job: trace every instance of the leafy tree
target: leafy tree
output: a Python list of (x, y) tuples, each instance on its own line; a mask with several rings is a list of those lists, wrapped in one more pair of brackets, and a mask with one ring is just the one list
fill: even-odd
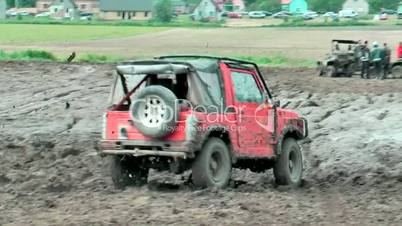
[(8, 8), (17, 7), (21, 8), (26, 7), (35, 7), (36, 0), (6, 0), (7, 4), (7, 6)]
[(280, 0), (246, 0), (246, 6), (247, 4), (249, 10), (262, 10), (275, 12), (280, 10), (281, 8)]
[[(310, 7), (309, 8), (316, 11), (336, 11), (341, 10), (343, 3), (347, 0), (329, 0), (325, 1), (321, 0), (308, 0), (309, 5)], [(375, 13), (380, 11), (382, 9), (380, 8), (392, 9), (396, 9), (398, 4), (401, 0), (367, 0), (370, 5), (370, 11)]]
[(345, 1), (346, 0), (330, 0), (326, 1), (318, 0), (308, 0), (309, 6), (310, 9), (316, 11), (331, 11), (336, 12), (342, 9), (342, 6)]
[(11, 8), (15, 7), (15, 1), (13, 0), (6, 0), (7, 8)]
[(166, 23), (171, 21), (173, 15), (172, 14), (172, 8), (173, 8), (172, 4), (170, 0), (158, 0), (156, 4), (155, 5), (155, 19), (158, 21), (162, 22), (166, 22)]
[(380, 12), (382, 8), (388, 9), (392, 9), (396, 10), (398, 5), (400, 1), (401, 0), (368, 0), (368, 1), (370, 5), (370, 10), (371, 12), (376, 13)]
[[(342, 9), (342, 5), (347, 0), (307, 0), (309, 5), (309, 9), (316, 11), (331, 11), (336, 12)], [(259, 10), (276, 11), (280, 10), (280, 0), (245, 0), (248, 10)], [(380, 11), (382, 8), (391, 9), (396, 9), (398, 4), (402, 0), (367, 0), (370, 5), (370, 11), (375, 13)]]

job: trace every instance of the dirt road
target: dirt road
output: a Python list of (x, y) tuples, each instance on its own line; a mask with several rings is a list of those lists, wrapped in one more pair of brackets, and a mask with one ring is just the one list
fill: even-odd
[(113, 55), (128, 57), (148, 57), (157, 55), (172, 54), (204, 54), (234, 56), (238, 55), (261, 56), (272, 56), (280, 54), (291, 58), (315, 60), (323, 56), (330, 51), (330, 41), (333, 39), (342, 39), (365, 40), (383, 42), (388, 42), (392, 49), (401, 41), (402, 31), (399, 27), (349, 27), (345, 28), (205, 28), (201, 29), (185, 28), (171, 29), (171, 30), (122, 38), (87, 41), (78, 41), (72, 42), (68, 40), (64, 42), (49, 43), (17, 44), (5, 44), (0, 43), (0, 49), (8, 50), (29, 49), (44, 49), (60, 55), (68, 56), (73, 50), (79, 54), (91, 53)]
[(118, 191), (112, 187), (104, 159), (95, 154), (101, 129), (101, 114), (105, 107), (114, 65), (41, 63), (23, 62), (0, 62), (0, 80), (2, 87), (0, 94), (0, 225), (131, 225), (135, 224), (218, 225), (265, 225), (310, 223), (319, 225), (326, 224), (392, 225), (402, 223), (402, 111), (402, 80), (372, 80), (317, 78), (310, 69), (266, 69), (268, 85), (286, 108), (293, 108), (301, 112), (310, 120), (310, 139), (303, 143), (306, 166), (303, 187), (296, 190), (274, 185), (271, 173), (255, 174), (248, 171), (235, 171), (230, 188), (223, 190), (196, 190), (184, 183), (181, 177), (153, 172), (148, 186)]

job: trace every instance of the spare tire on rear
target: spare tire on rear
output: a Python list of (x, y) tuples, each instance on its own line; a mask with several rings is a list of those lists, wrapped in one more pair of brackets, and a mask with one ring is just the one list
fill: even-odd
[(132, 100), (130, 111), (134, 124), (139, 131), (146, 136), (156, 138), (160, 138), (169, 135), (173, 131), (178, 119), (179, 111), (176, 103), (178, 99), (172, 91), (165, 87), (157, 85), (153, 85), (144, 88), (137, 93)]

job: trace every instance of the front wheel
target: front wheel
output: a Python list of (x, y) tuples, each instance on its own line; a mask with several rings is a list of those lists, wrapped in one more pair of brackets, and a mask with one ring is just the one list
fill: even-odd
[(303, 164), (301, 149), (297, 142), (294, 138), (286, 138), (282, 145), (282, 151), (279, 157), (275, 163), (273, 171), (275, 178), (277, 184), (282, 185), (300, 186), (302, 178)]
[(128, 156), (110, 156), (109, 159), (110, 163), (112, 180), (115, 188), (119, 189), (123, 189), (127, 186), (141, 186), (147, 183), (148, 174), (149, 170), (141, 166), (137, 160), (138, 159)]
[(228, 183), (231, 176), (231, 171), (232, 167), (230, 154), (227, 146), (221, 139), (217, 138), (210, 138), (204, 145), (202, 149), (196, 158), (192, 166), (192, 174), (193, 182), (195, 186), (203, 188), (208, 187), (214, 187), (221, 188), (225, 187)]

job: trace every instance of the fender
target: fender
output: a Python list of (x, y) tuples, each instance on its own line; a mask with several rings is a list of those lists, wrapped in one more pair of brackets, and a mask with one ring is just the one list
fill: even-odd
[(278, 142), (275, 148), (275, 153), (276, 155), (280, 155), (281, 153), (283, 140), (287, 137), (293, 137), (298, 140), (300, 140), (306, 138), (308, 135), (307, 124), (307, 120), (303, 119), (302, 119), (304, 122), (305, 128), (306, 126), (305, 132), (300, 130), (301, 129), (293, 124), (288, 123), (284, 128), (278, 138)]
[(211, 134), (212, 132), (217, 131), (222, 131), (223, 133), (227, 133), (229, 136), (230, 138), (230, 134), (229, 131), (227, 127), (223, 125), (211, 125), (206, 128), (206, 130), (202, 131), (198, 131), (200, 132), (195, 140), (196, 140), (196, 150), (200, 150), (207, 139)]

